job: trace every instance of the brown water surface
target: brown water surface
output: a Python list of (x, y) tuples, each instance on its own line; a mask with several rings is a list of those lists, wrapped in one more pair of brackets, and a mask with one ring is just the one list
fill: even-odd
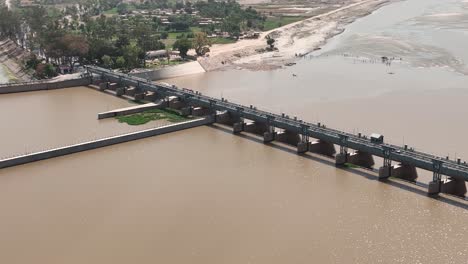
[(409, 191), (380, 182), (366, 172), (356, 173), (336, 169), (329, 160), (298, 156), (283, 150), (264, 145), (250, 139), (234, 136), (228, 131), (205, 127), (147, 139), (0, 171), (0, 206), (2, 213), (0, 224), (0, 260), (9, 263), (268, 263), (466, 263), (468, 231), (465, 226), (468, 211), (456, 205), (424, 197), (424, 189)]
[[(12, 168), (0, 170), (0, 263), (26, 264), (33, 263), (96, 263), (269, 263), (468, 263), (468, 205), (466, 201), (445, 195), (438, 199), (427, 198), (425, 187), (394, 180), (385, 183), (377, 181), (373, 171), (335, 169), (333, 160), (312, 155), (296, 156), (295, 150), (281, 145), (264, 145), (260, 139), (249, 135), (233, 136), (229, 127), (200, 127), (192, 129)], [(297, 116), (308, 121), (321, 122), (331, 127), (368, 134), (374, 132), (384, 133), (386, 141), (444, 155), (468, 157), (467, 124), (466, 120), (468, 95), (466, 76), (439, 68), (417, 69), (407, 65), (386, 66), (366, 60), (330, 56), (299, 61), (295, 67), (269, 72), (226, 71), (174, 79), (167, 82), (201, 91), (206, 94)], [(84, 88), (0, 96), (0, 117), (1, 123), (0, 153), (6, 155), (139, 129), (111, 120), (97, 121), (96, 113), (130, 105), (122, 100)], [(390, 8), (395, 12), (419, 9), (420, 0), (409, 0), (412, 9)], [(422, 181), (427, 182), (431, 175), (420, 171)], [(441, 2), (430, 0), (430, 6)], [(389, 13), (386, 17), (399, 18)]]

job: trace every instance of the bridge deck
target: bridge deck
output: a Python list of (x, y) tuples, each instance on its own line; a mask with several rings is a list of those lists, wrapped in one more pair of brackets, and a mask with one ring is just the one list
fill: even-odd
[(305, 135), (341, 146), (360, 151), (366, 152), (379, 157), (385, 158), (420, 168), (426, 170), (436, 172), (448, 176), (468, 181), (468, 165), (451, 160), (389, 144), (380, 144), (371, 142), (369, 139), (352, 134), (325, 127), (280, 115), (237, 104), (221, 99), (206, 96), (194, 91), (161, 84), (155, 84), (148, 80), (131, 76), (126, 74), (117, 73), (97, 67), (92, 66), (88, 66), (88, 72), (101, 76), (101, 78), (114, 82), (120, 82), (126, 85), (137, 87), (144, 91), (151, 91), (166, 96), (176, 96), (192, 104), (222, 111), (227, 111), (232, 114), (251, 120), (268, 124), (275, 127), (288, 130), (296, 133)]

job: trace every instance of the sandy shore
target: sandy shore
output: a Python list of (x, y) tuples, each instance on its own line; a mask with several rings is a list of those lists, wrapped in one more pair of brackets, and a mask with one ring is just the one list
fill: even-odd
[[(281, 67), (286, 63), (292, 61), (295, 57), (307, 54), (321, 47), (327, 40), (344, 31), (345, 26), (359, 18), (367, 15), (393, 0), (360, 0), (353, 3), (325, 13), (269, 31), (263, 33), (258, 39), (250, 40), (241, 40), (233, 44), (219, 45), (214, 45), (211, 49), (210, 56), (198, 59), (207, 71), (218, 70), (227, 67), (237, 67), (254, 70), (268, 70)], [(266, 53), (266, 36), (271, 36), (276, 40), (275, 45), (279, 50)]]

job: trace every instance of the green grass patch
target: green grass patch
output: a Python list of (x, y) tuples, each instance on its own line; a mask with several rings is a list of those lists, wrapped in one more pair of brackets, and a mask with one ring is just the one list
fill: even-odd
[(265, 21), (263, 25), (264, 27), (264, 31), (267, 31), (292, 23), (305, 19), (304, 17), (299, 16), (297, 17), (268, 17)]
[(210, 38), (211, 43), (214, 44), (226, 44), (235, 43), (236, 41), (237, 40), (230, 38), (216, 37), (214, 38)]
[(177, 37), (179, 37), (183, 35), (185, 35), (186, 36), (192, 32), (188, 31), (186, 32), (169, 32), (168, 34), (168, 38), (171, 39), (177, 39)]
[(123, 116), (116, 117), (119, 122), (134, 126), (141, 125), (145, 124), (151, 121), (160, 120), (166, 120), (172, 123), (182, 122), (190, 119), (190, 118), (182, 116), (176, 111), (168, 109), (153, 109), (155, 110), (150, 110), (135, 114)]

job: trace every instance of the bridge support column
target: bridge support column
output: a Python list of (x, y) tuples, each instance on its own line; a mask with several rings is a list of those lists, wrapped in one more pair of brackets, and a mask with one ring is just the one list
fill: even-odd
[(108, 89), (108, 87), (109, 83), (107, 82), (101, 82), (99, 85), (99, 89), (100, 91), (104, 91), (104, 90)]
[(375, 163), (372, 155), (368, 153), (359, 151), (357, 151), (351, 154), (348, 154), (347, 161), (348, 163), (356, 165), (362, 167), (368, 168), (372, 168)]
[(297, 153), (300, 154), (307, 153), (305, 152), (309, 151), (310, 142), (304, 142), (300, 141), (302, 142), (297, 143)]
[(338, 166), (342, 166), (346, 164), (347, 162), (348, 154), (346, 153), (339, 153), (335, 155), (335, 165)]
[(378, 179), (381, 180), (388, 179), (391, 175), (391, 170), (392, 170), (391, 166), (383, 166), (379, 168), (379, 172)]
[(309, 151), (315, 153), (331, 157), (333, 157), (336, 152), (334, 145), (331, 143), (320, 140), (316, 140), (316, 141), (311, 142), (309, 146)]
[(335, 166), (342, 166), (346, 164), (348, 160), (348, 146), (347, 148), (348, 140), (348, 136), (346, 135), (340, 135), (340, 151), (335, 157)]
[(190, 107), (185, 107), (180, 109), (181, 115), (185, 117), (191, 115), (192, 111), (192, 108)]
[(439, 194), (441, 190), (441, 181), (430, 181), (428, 187), (428, 195), (434, 196)]
[(443, 162), (439, 160), (434, 159), (432, 160), (433, 164), (433, 181), (430, 182), (428, 188), (428, 195), (434, 196), (438, 195), (441, 191), (442, 179), (441, 171), (443, 163)]
[(290, 131), (284, 130), (286, 131), (279, 132), (277, 133), (276, 138), (277, 141), (295, 146), (297, 146), (300, 141), (301, 141), (300, 136), (299, 134)]
[(243, 130), (244, 132), (244, 123), (242, 120), (241, 122), (237, 122), (233, 124), (233, 132), (234, 134), (238, 134), (242, 132)]
[(269, 131), (264, 133), (264, 138), (263, 142), (266, 143), (268, 143), (274, 141), (276, 136), (276, 132), (269, 132)]
[(120, 87), (116, 89), (116, 96), (121, 96), (125, 94), (125, 89), (126, 88)]

